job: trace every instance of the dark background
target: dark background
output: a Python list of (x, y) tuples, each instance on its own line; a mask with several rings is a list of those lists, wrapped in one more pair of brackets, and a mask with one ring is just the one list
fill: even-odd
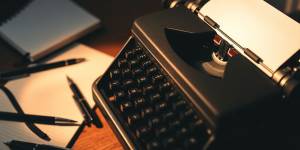
[[(160, 3), (161, 0), (73, 0), (77, 3), (91, 13), (101, 19), (103, 27), (74, 42), (79, 42), (106, 53), (112, 56), (116, 55), (130, 35), (130, 29), (132, 24), (135, 19), (142, 16), (162, 9)], [(103, 129), (91, 128), (85, 128), (79, 137), (74, 147), (74, 150), (89, 149), (112, 149), (116, 150), (122, 149), (120, 144), (118, 142), (101, 113), (97, 109), (97, 113), (104, 125)], [(0, 71), (2, 71), (13, 67), (17, 67), (25, 65), (29, 62), (25, 59), (16, 51), (4, 41), (0, 38)], [(2, 21), (7, 19), (11, 16), (16, 13), (16, 11), (26, 4), (30, 0), (0, 0), (0, 26)], [(280, 3), (285, 0), (267, 0), (270, 1), (274, 1), (274, 6), (278, 8), (283, 8)], [(293, 12), (293, 16), (299, 20), (299, 13)]]

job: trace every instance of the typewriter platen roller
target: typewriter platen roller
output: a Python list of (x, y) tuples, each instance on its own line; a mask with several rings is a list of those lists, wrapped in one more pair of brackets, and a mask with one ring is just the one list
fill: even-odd
[(232, 41), (217, 32), (214, 28), (184, 7), (177, 7), (142, 17), (135, 21), (132, 28), (132, 35), (107, 71), (95, 83), (93, 89), (94, 98), (126, 149), (207, 149), (211, 150), (220, 149), (261, 149), (280, 148), (284, 149), (299, 148), (295, 141), (299, 140), (298, 122), (296, 118), (297, 104), (290, 104), (281, 85), (274, 81), (271, 77), (239, 51)]

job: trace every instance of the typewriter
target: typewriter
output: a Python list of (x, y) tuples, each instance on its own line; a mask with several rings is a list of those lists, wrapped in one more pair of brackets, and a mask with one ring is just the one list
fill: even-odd
[(299, 114), (300, 92), (299, 87), (300, 51), (300, 28), (299, 24), (264, 1), (256, 0), (251, 1), (233, 0), (198, 0), (194, 1), (170, 0), (164, 4), (171, 8), (136, 19), (132, 27), (132, 35), (105, 73), (94, 82), (93, 89), (94, 99), (125, 149), (180, 149), (215, 150), (236, 149), (240, 150), (251, 149), (300, 149)]

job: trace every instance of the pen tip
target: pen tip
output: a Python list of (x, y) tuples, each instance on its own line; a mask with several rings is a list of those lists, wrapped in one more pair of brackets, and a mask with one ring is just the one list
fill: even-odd
[(80, 63), (86, 61), (86, 59), (84, 58), (79, 58), (75, 60), (77, 61), (75, 62)]
[(81, 125), (77, 123), (77, 121), (69, 119), (59, 117), (55, 117), (55, 125), (62, 126), (78, 126)]
[(77, 123), (77, 121), (69, 119), (65, 119), (66, 122)]
[(51, 139), (47, 134), (44, 138), (44, 140), (49, 141), (51, 141)]
[(56, 117), (55, 119), (56, 121), (60, 121), (72, 123), (76, 123), (77, 121), (65, 118)]
[(10, 142), (4, 142), (5, 145), (10, 146)]
[(67, 80), (70, 82), (72, 82), (72, 80), (67, 74), (66, 76)]
[(66, 123), (55, 123), (55, 125), (60, 126), (80, 126), (82, 124), (74, 123), (70, 123), (64, 122)]

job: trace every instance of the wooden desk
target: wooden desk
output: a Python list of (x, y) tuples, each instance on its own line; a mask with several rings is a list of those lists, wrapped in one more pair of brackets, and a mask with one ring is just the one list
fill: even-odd
[[(83, 1), (77, 0), (74, 1), (83, 7), (102, 20), (103, 26), (102, 28), (84, 37), (76, 42), (82, 43), (113, 56), (117, 54), (123, 45), (130, 35), (130, 31), (131, 25), (135, 19), (141, 16), (154, 11), (161, 9), (160, 0), (90, 0), (85, 0)], [(97, 113), (103, 123), (104, 127), (100, 129), (94, 127), (88, 128), (86, 126), (76, 142), (74, 146), (74, 150), (99, 150), (106, 149), (117, 150), (122, 148), (109, 126), (102, 115), (98, 109)], [(13, 48), (11, 47), (0, 39), (0, 69), (5, 69), (23, 65), (27, 62), (16, 52), (10, 50)]]

